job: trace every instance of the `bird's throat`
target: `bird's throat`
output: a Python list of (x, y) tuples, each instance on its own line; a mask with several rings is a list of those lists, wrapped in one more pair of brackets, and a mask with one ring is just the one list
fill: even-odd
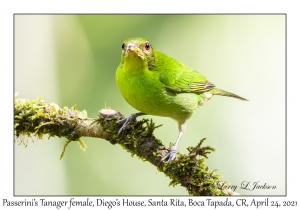
[(123, 64), (123, 68), (121, 69), (125, 70), (128, 74), (139, 74), (144, 72), (148, 70), (148, 66), (146, 62), (140, 57), (138, 55), (134, 54), (135, 55), (130, 55), (126, 57)]

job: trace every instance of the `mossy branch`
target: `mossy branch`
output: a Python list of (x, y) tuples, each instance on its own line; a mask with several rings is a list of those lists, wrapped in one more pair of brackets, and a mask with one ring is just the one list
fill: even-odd
[[(190, 195), (203, 195), (207, 196), (216, 195), (231, 195), (236, 194), (225, 187), (226, 184), (221, 181), (219, 175), (209, 171), (207, 166), (204, 164), (204, 160), (214, 149), (208, 146), (202, 148), (202, 144), (205, 139), (202, 139), (197, 146), (188, 148), (189, 154), (185, 155), (178, 153), (174, 161), (170, 163), (162, 162), (161, 158), (168, 154), (169, 148), (163, 145), (161, 141), (157, 139), (153, 135), (153, 131), (160, 126), (155, 126), (152, 120), (143, 119), (132, 124), (118, 137), (117, 132), (121, 125), (115, 122), (125, 117), (119, 112), (112, 109), (101, 109), (97, 118), (88, 118), (85, 110), (80, 112), (75, 107), (67, 108), (68, 107), (60, 108), (57, 104), (44, 102), (41, 97), (34, 100), (19, 99), (15, 97), (14, 106), (14, 134), (18, 142), (26, 144), (23, 136), (34, 136), (41, 138), (47, 134), (49, 138), (54, 136), (61, 137), (65, 137), (67, 140), (63, 149), (62, 157), (67, 145), (73, 141), (77, 141), (80, 147), (85, 151), (86, 145), (79, 137), (92, 137), (104, 139), (108, 141), (112, 144), (119, 144), (132, 155), (135, 155), (144, 161), (148, 161), (157, 167), (158, 171), (162, 172), (171, 179), (170, 185), (174, 186), (180, 184), (185, 187)], [(224, 184), (220, 188), (220, 183)]]

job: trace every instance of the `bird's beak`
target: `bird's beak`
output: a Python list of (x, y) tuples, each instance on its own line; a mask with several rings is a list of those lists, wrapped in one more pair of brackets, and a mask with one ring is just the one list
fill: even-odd
[(134, 43), (130, 43), (127, 45), (126, 52), (129, 53), (133, 53), (139, 55), (137, 56), (142, 56), (142, 53), (140, 48)]

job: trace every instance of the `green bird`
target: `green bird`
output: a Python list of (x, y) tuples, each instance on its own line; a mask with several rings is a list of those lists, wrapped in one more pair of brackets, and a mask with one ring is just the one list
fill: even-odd
[(119, 136), (125, 128), (139, 116), (144, 115), (153, 115), (165, 117), (169, 117), (177, 121), (179, 129), (179, 135), (176, 142), (171, 148), (168, 154), (162, 158), (162, 161), (168, 158), (168, 162), (174, 159), (176, 155), (179, 142), (182, 137), (186, 127), (186, 121), (190, 118), (197, 107), (203, 105), (214, 95), (228, 96), (247, 101), (248, 100), (232, 93), (218, 89), (201, 74), (171, 57), (167, 55), (155, 50), (149, 42), (143, 38), (131, 38), (124, 41), (122, 45), (122, 52), (121, 61), (116, 72), (116, 83), (122, 95), (129, 104), (140, 112), (133, 114), (117, 123), (124, 123), (118, 132)]

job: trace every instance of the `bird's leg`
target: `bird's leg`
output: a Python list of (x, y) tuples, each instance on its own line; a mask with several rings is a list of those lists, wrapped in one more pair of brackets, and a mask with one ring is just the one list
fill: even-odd
[(124, 131), (126, 127), (134, 121), (135, 121), (138, 116), (146, 115), (145, 113), (139, 112), (137, 113), (131, 114), (131, 115), (121, 120), (117, 121), (118, 124), (123, 124), (121, 128), (119, 129), (118, 134), (119, 135)]
[(179, 142), (183, 135), (185, 130), (186, 125), (185, 123), (180, 125), (179, 126), (179, 134), (177, 139), (175, 143), (170, 149), (169, 153), (164, 157), (160, 160), (163, 161), (168, 158), (168, 163), (176, 157), (177, 150)]

